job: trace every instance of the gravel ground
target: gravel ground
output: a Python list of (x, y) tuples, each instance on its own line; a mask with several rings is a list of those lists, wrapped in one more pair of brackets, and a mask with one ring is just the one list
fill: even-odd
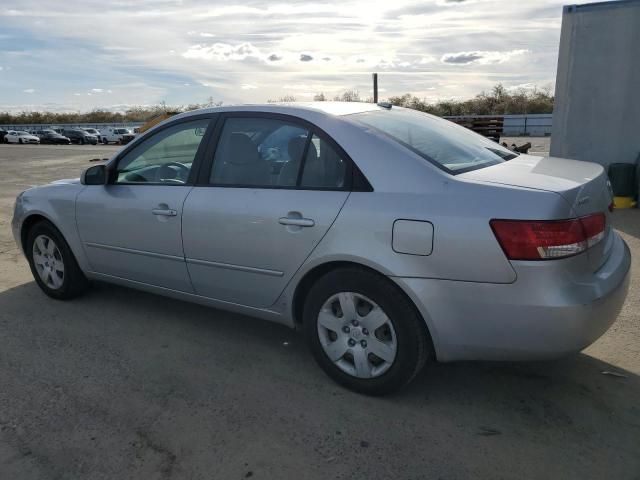
[[(14, 196), (28, 186), (60, 178), (77, 177), (90, 158), (110, 155), (115, 147), (1, 146), (0, 154), (0, 479), (107, 479), (378, 478), (409, 479), (525, 478), (640, 479), (640, 263), (640, 210), (617, 211), (614, 215), (615, 224), (634, 252), (630, 296), (617, 322), (604, 337), (584, 352), (561, 361), (537, 363), (461, 363), (430, 366), (405, 390), (390, 398), (369, 398), (336, 387), (315, 365), (300, 336), (282, 326), (100, 283), (85, 296), (72, 302), (55, 302), (39, 291), (11, 238), (9, 224)], [(607, 370), (623, 376), (602, 375)]]

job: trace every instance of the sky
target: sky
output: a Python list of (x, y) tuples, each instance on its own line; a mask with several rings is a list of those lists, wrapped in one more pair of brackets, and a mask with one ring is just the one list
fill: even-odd
[(321, 91), (328, 99), (343, 91), (354, 89), (363, 97), (371, 96), (371, 72), (379, 72), (380, 98), (409, 93), (428, 100), (468, 98), (501, 82), (508, 88), (554, 87), (563, 0), (386, 0), (302, 1), (226, 0), (21, 0), (17, 2), (0, 1), (0, 111), (44, 110), (55, 111), (86, 111), (98, 108), (121, 111), (132, 105), (179, 105), (222, 100), (225, 104), (263, 102), (291, 95), (305, 102)]

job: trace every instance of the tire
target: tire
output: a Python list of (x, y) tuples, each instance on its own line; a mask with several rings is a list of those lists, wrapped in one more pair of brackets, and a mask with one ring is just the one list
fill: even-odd
[[(37, 284), (46, 295), (59, 300), (68, 300), (76, 297), (83, 293), (88, 287), (88, 281), (79, 267), (73, 254), (61, 233), (50, 223), (50, 222), (42, 220), (36, 224), (28, 231), (25, 251), (32, 273)], [(49, 268), (48, 275), (44, 268)], [(35, 252), (39, 252), (37, 258)]]
[(18, 141), (19, 144), (22, 144), (23, 142), (21, 138), (19, 138)]
[[(432, 344), (426, 325), (413, 304), (397, 286), (384, 277), (368, 270), (353, 267), (335, 270), (323, 276), (312, 286), (307, 295), (303, 311), (303, 327), (306, 339), (317, 362), (329, 377), (350, 390), (367, 395), (383, 395), (395, 392), (410, 382), (424, 366), (428, 359), (434, 358)], [(350, 298), (355, 299), (357, 314), (349, 315)], [(386, 360), (373, 354), (373, 350), (388, 358)], [(354, 316), (356, 321), (350, 322), (345, 316)], [(343, 312), (343, 298), (348, 310)], [(377, 330), (368, 332), (366, 325)], [(334, 359), (330, 359), (328, 352), (333, 352)], [(385, 323), (376, 327), (385, 318)], [(324, 328), (329, 323), (333, 328)]]
[(105, 145), (109, 144), (108, 143), (108, 141), (106, 137), (102, 139), (102, 143)]
[(84, 145), (85, 143), (84, 138), (80, 138), (79, 143), (80, 145)]

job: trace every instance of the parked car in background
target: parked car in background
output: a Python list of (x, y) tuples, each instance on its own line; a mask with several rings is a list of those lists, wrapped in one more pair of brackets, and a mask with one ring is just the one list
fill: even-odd
[(630, 250), (611, 223), (612, 196), (604, 168), (593, 163), (517, 154), (448, 120), (387, 104), (320, 102), (306, 104), (229, 106), (180, 114), (137, 138), (106, 163), (89, 167), (79, 180), (64, 180), (25, 191), (17, 197), (11, 229), (40, 288), (54, 299), (70, 299), (85, 290), (90, 280), (102, 280), (259, 317), (301, 329), (318, 364), (332, 379), (363, 394), (392, 393), (413, 379), (426, 362), (464, 360), (528, 360), (553, 358), (578, 352), (599, 338), (615, 322), (629, 288)]
[(65, 129), (62, 134), (70, 139), (72, 143), (76, 143), (81, 145), (88, 144), (96, 145), (98, 142), (98, 138), (95, 136), (90, 134), (84, 130), (80, 128), (73, 128), (71, 129)]
[(0, 129), (0, 143), (6, 143), (5, 137), (8, 133), (9, 132), (8, 130)]
[(48, 130), (43, 130), (36, 132), (37, 135), (40, 139), (41, 143), (46, 144), (67, 144), (65, 145), (71, 144), (70, 138), (62, 135), (53, 130), (47, 129)]
[(125, 143), (124, 136), (127, 135), (132, 135), (131, 131), (125, 128), (119, 127), (106, 127), (101, 130), (100, 140), (103, 144), (114, 143), (123, 144)]
[(5, 139), (7, 143), (28, 144), (40, 144), (40, 139), (36, 136), (31, 134), (25, 131), (10, 131), (6, 134)]
[(82, 129), (91, 135), (95, 136), (98, 140), (100, 137), (100, 131), (96, 129), (92, 128), (84, 128)]

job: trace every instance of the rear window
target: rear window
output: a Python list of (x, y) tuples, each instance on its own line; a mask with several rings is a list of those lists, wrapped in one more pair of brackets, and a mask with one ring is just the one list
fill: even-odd
[(451, 174), (457, 174), (501, 163), (517, 156), (513, 152), (486, 138), (454, 123), (422, 112), (394, 107), (389, 110), (372, 111), (350, 115), (349, 118), (383, 133), (405, 146), (432, 163)]

